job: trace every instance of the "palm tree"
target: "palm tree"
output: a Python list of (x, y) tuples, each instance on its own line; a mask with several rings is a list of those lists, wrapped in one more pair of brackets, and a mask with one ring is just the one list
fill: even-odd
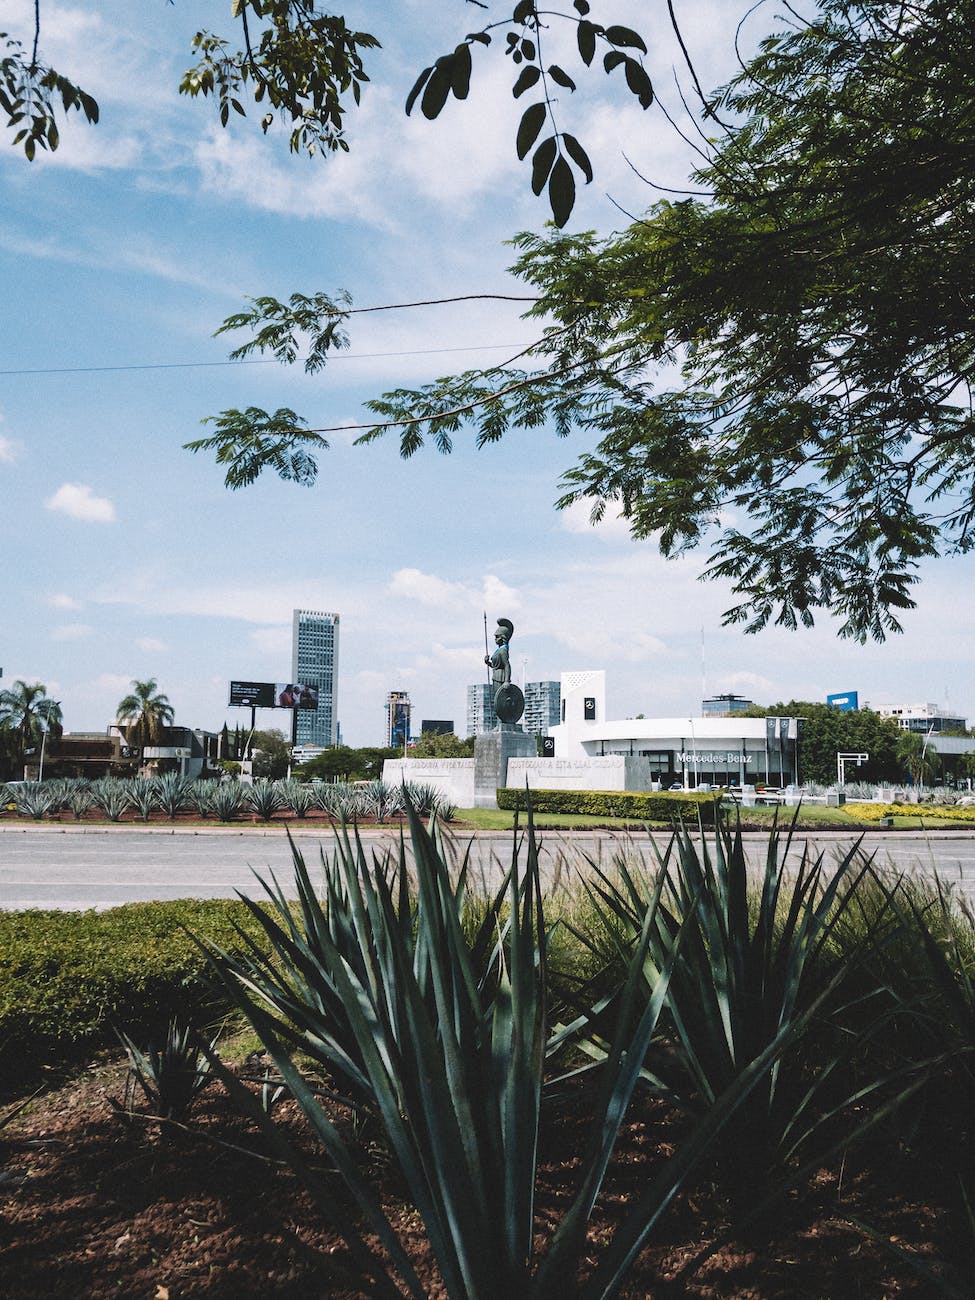
[(940, 760), (937, 753), (929, 743), (929, 736), (919, 732), (905, 731), (898, 740), (896, 751), (897, 761), (903, 764), (914, 783), (919, 787), (919, 792), (923, 792), (924, 782), (939, 770)]
[(173, 723), (174, 710), (166, 695), (157, 692), (157, 683), (154, 678), (144, 681), (132, 680), (133, 691), (121, 700), (117, 709), (116, 721), (125, 726), (128, 742), (143, 751), (148, 744), (158, 744), (162, 737), (162, 730)]
[(45, 734), (50, 731), (57, 735), (61, 733), (62, 713), (60, 703), (47, 696), (46, 686), (40, 683), (29, 684), (18, 679), (9, 690), (0, 691), (0, 728), (10, 736), (15, 760), (22, 765), (28, 753), (42, 743)]

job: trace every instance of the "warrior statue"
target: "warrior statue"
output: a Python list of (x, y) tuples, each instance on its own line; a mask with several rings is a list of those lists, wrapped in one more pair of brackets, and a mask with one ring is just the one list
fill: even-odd
[(515, 724), (522, 717), (524, 710), (524, 697), (519, 687), (511, 682), (511, 671), (509, 645), (514, 629), (510, 620), (502, 618), (497, 620), (495, 635), (496, 648), (493, 653), (485, 655), (485, 664), (489, 667), (494, 688), (494, 706), (500, 724)]

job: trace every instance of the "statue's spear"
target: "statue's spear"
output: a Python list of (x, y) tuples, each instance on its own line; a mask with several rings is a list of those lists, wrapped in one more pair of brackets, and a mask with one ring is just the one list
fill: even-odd
[(488, 632), (487, 615), (485, 610), (483, 617), (484, 617), (484, 622), (485, 659), (486, 663), (488, 681), (489, 685), (492, 681), (491, 667), (489, 662), (490, 656), (488, 640)]

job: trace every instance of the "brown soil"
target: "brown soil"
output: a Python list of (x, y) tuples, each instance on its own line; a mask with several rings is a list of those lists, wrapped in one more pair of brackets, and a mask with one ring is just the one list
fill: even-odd
[[(142, 1112), (129, 1119), (112, 1108), (110, 1098), (123, 1099), (126, 1073), (121, 1065), (102, 1062), (71, 1083), (53, 1086), (0, 1132), (0, 1294), (10, 1300), (120, 1296), (167, 1300), (193, 1296), (357, 1300), (365, 1294), (343, 1242), (287, 1172), (268, 1161), (258, 1130), (239, 1116), (216, 1083), (201, 1096), (184, 1130), (161, 1125)], [(733, 1235), (702, 1264), (693, 1261), (726, 1230), (732, 1205), (708, 1170), (676, 1200), (637, 1265), (623, 1296), (763, 1300), (841, 1300), (845, 1297), (932, 1297), (942, 1293), (932, 1276), (918, 1276), (912, 1259), (955, 1279), (956, 1295), (970, 1294), (961, 1280), (974, 1275), (960, 1243), (973, 1244), (954, 1202), (958, 1185), (946, 1174), (944, 1152), (928, 1151), (928, 1161), (881, 1143), (871, 1152), (819, 1173), (764, 1231)], [(618, 1212), (671, 1152), (680, 1136), (678, 1120), (662, 1103), (644, 1099), (636, 1108), (623, 1134), (618, 1161), (592, 1221), (591, 1262), (610, 1235)], [(584, 1095), (544, 1126), (538, 1219), (541, 1237), (551, 1234), (570, 1196), (587, 1117)], [(364, 1146), (391, 1215), (432, 1297), (442, 1297), (420, 1223), (376, 1143)], [(293, 1103), (283, 1100), (273, 1112), (292, 1138), (311, 1151), (307, 1130)], [(853, 1220), (869, 1224), (887, 1245), (877, 1245)]]

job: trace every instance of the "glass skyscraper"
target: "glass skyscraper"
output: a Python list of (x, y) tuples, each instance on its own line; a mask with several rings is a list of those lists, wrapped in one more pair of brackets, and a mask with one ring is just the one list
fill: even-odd
[(297, 709), (295, 720), (295, 740), (297, 744), (312, 743), (328, 747), (338, 743), (338, 722), (336, 708), (339, 644), (339, 614), (298, 609), (293, 612), (292, 682), (318, 686), (318, 710)]

